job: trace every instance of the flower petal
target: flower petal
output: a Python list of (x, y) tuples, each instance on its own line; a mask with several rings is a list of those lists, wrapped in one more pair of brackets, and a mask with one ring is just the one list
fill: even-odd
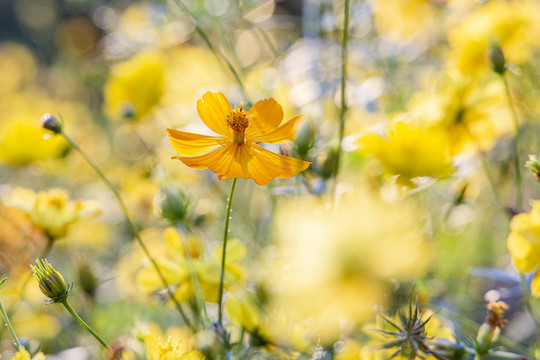
[(232, 178), (250, 178), (247, 168), (245, 157), (248, 152), (245, 144), (240, 145), (235, 142), (230, 142), (206, 154), (189, 157), (178, 156), (173, 158), (179, 159), (186, 165), (192, 168), (199, 169), (205, 169), (207, 168), (219, 175), (219, 179)]
[(231, 136), (231, 130), (227, 125), (225, 119), (227, 114), (231, 108), (230, 104), (224, 95), (220, 92), (216, 93), (206, 92), (201, 99), (198, 100), (197, 105), (197, 111), (202, 121), (213, 131), (224, 136)]
[(255, 136), (249, 138), (249, 140), (257, 142), (270, 143), (276, 143), (276, 144), (288, 142), (296, 140), (297, 132), (296, 134), (297, 123), (304, 115), (298, 115), (269, 133), (265, 135)]
[(167, 131), (173, 149), (178, 153), (189, 156), (202, 154), (212, 150), (227, 141), (224, 137), (218, 136), (209, 136), (196, 134), (172, 129), (168, 128)]
[(262, 186), (267, 184), (276, 177), (285, 178), (290, 178), (296, 175), (301, 171), (304, 170), (312, 163), (276, 154), (256, 144), (252, 143), (250, 147), (251, 149), (251, 156), (247, 160), (247, 165), (249, 169), (249, 173), (255, 182), (257, 184)]
[(260, 136), (264, 136), (275, 130), (280, 124), (284, 116), (282, 108), (283, 107), (272, 98), (261, 100), (254, 104), (249, 111), (253, 116), (249, 126), (246, 130), (246, 137), (250, 138)]

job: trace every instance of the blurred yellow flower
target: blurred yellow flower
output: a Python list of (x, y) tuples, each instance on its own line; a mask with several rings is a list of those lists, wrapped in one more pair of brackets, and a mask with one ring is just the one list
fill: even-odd
[(147, 360), (204, 360), (205, 358), (203, 354), (198, 351), (186, 351), (182, 343), (182, 339), (170, 336), (165, 343), (160, 338), (156, 339), (153, 334), (149, 333), (144, 337), (144, 343), (146, 351)]
[[(531, 212), (518, 214), (512, 218), (510, 225), (510, 233), (507, 239), (507, 246), (512, 256), (513, 261), (517, 269), (522, 273), (534, 271), (540, 264), (540, 201), (536, 200), (532, 204)], [(531, 291), (534, 296), (540, 297), (540, 273), (537, 271), (532, 280), (531, 287)]]
[(202, 121), (213, 131), (222, 136), (209, 136), (190, 133), (171, 129), (166, 129), (172, 145), (175, 151), (185, 156), (174, 156), (188, 166), (197, 169), (203, 169), (207, 168), (219, 175), (219, 179), (234, 178), (253, 179), (257, 185), (266, 185), (276, 177), (291, 178), (307, 168), (311, 163), (276, 154), (255, 143), (257, 142), (274, 143), (281, 143), (292, 141), (296, 138), (296, 124), (302, 116), (297, 116), (282, 125), (283, 111), (280, 105), (272, 98), (259, 101), (253, 105), (249, 111), (244, 110), (242, 105), (233, 109), (223, 94), (207, 92), (197, 103), (197, 110)]
[(418, 220), (419, 216), (415, 207), (408, 203), (386, 203), (366, 191), (344, 195), (342, 201), (334, 208), (316, 199), (284, 203), (277, 213), (276, 220), (279, 237), (278, 250), (269, 254), (270, 261), (263, 271), (263, 279), (270, 283), (272, 309), (281, 309), (292, 323), (307, 323), (313, 339), (320, 338), (323, 345), (330, 344), (355, 329), (372, 315), (373, 307), (384, 302), (385, 290), (390, 279), (398, 280), (409, 279), (425, 272), (430, 262), (430, 250)]
[(432, 93), (426, 92), (419, 92), (414, 95), (409, 111), (413, 119), (427, 126), (439, 126), (446, 130), (451, 144), (451, 151), (453, 155), (465, 152), (475, 152), (479, 150), (489, 150), (500, 136), (513, 130), (510, 110), (506, 99), (502, 82), (497, 79), (490, 78), (486, 79), (464, 76), (454, 71), (449, 71), (437, 80), (437, 87)]
[(14, 116), (0, 122), (0, 159), (12, 165), (26, 165), (36, 161), (60, 155), (67, 147), (66, 142), (60, 137), (45, 138), (49, 136), (48, 132), (38, 125), (38, 116), (32, 122), (28, 121), (21, 115), (21, 117)]
[(37, 193), (30, 189), (18, 187), (15, 188), (6, 202), (9, 206), (19, 209), (28, 216), (34, 226), (43, 230), (49, 237), (53, 239), (65, 236), (70, 225), (80, 219), (94, 215), (98, 213), (99, 209), (96, 203), (89, 201), (70, 201), (68, 192), (65, 189), (55, 188), (45, 191), (41, 191)]
[(104, 112), (113, 119), (126, 118), (140, 119), (149, 114), (152, 109), (159, 103), (162, 95), (165, 83), (165, 70), (162, 59), (158, 53), (152, 52), (148, 52), (139, 54), (128, 60), (117, 64), (111, 69), (111, 73), (104, 88)]
[(500, 45), (508, 62), (520, 65), (526, 62), (540, 45), (540, 30), (538, 26), (540, 19), (540, 5), (537, 1), (523, 0), (507, 1), (495, 0), (484, 3), (464, 20), (449, 30), (448, 37), (451, 48), (449, 56), (451, 65), (456, 67), (465, 74), (469, 74), (489, 69), (488, 54), (490, 45), (494, 42)]
[(382, 35), (389, 38), (394, 41), (401, 42), (416, 40), (426, 41), (437, 33), (433, 31), (433, 27), (437, 24), (437, 16), (438, 10), (437, 2), (425, 0), (370, 0), (368, 4), (373, 8), (374, 24), (378, 32)]
[(44, 360), (45, 358), (44, 354), (40, 352), (38, 353), (33, 357), (31, 357), (28, 351), (27, 351), (23, 348), (18, 351), (11, 359), (12, 360)]
[[(156, 252), (156, 260), (168, 283), (176, 286), (175, 295), (179, 301), (186, 301), (192, 299), (196, 284), (192, 283), (191, 271), (202, 290), (205, 302), (217, 302), (218, 292), (221, 255), (221, 247), (216, 248), (210, 253), (205, 253), (203, 243), (199, 237), (181, 235), (173, 228), (167, 228), (161, 236), (161, 242), (165, 241), (165, 247)], [(246, 249), (244, 245), (235, 239), (231, 239), (227, 247), (227, 254), (225, 270), (224, 288), (228, 289), (234, 286), (243, 286), (247, 277), (247, 271), (239, 262), (243, 259), (246, 253)], [(136, 281), (145, 293), (161, 289), (161, 284), (154, 268), (146, 267), (137, 272)], [(145, 234), (143, 232), (143, 240), (147, 240)]]
[(425, 128), (419, 125), (398, 121), (388, 127), (386, 137), (374, 134), (368, 134), (358, 139), (362, 151), (377, 158), (391, 174), (398, 175), (397, 182), (414, 188), (414, 183), (410, 182), (412, 178), (424, 176), (433, 177), (440, 177), (450, 175), (455, 171), (450, 154), (450, 144), (446, 134), (442, 129), (435, 127), (429, 127)]
[(37, 73), (37, 62), (34, 56), (30, 50), (24, 46), (16, 43), (8, 42), (3, 42), (0, 46), (0, 77), (1, 81), (0, 92), (0, 96), (20, 89), (26, 83), (32, 82), (34, 80)]

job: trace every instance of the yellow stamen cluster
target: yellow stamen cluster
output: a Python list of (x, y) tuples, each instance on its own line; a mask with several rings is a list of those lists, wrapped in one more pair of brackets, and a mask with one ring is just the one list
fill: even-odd
[(234, 131), (234, 140), (239, 144), (243, 144), (245, 141), (245, 131), (249, 124), (250, 120), (252, 119), (253, 115), (243, 109), (242, 103), (238, 109), (235, 105), (235, 108), (230, 110), (226, 116), (226, 122), (229, 127)]
[(172, 338), (170, 336), (167, 341), (168, 342), (164, 344), (159, 342), (159, 346), (160, 358), (170, 353), (174, 353), (175, 352), (180, 351), (180, 345), (181, 341), (176, 341), (175, 340), (176, 344), (173, 344)]

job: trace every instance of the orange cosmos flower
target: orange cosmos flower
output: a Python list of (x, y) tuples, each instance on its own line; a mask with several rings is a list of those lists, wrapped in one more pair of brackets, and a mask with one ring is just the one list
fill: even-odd
[(259, 185), (265, 185), (275, 178), (291, 178), (308, 167), (311, 163), (300, 160), (276, 154), (255, 143), (282, 143), (293, 141), (296, 137), (296, 124), (302, 115), (295, 117), (281, 125), (284, 116), (282, 108), (273, 98), (257, 101), (248, 112), (241, 106), (232, 108), (225, 96), (221, 93), (207, 92), (197, 103), (197, 111), (203, 122), (213, 131), (222, 136), (209, 136), (185, 132), (172, 129), (166, 129), (175, 152), (185, 155), (172, 157), (180, 160), (189, 167), (197, 169), (209, 169), (219, 175), (219, 179), (234, 178), (251, 178)]

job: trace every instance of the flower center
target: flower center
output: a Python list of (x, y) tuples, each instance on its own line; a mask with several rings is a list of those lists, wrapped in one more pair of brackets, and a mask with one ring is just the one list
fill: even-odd
[(230, 110), (226, 116), (226, 122), (229, 127), (233, 130), (234, 134), (234, 140), (239, 144), (243, 144), (245, 141), (245, 131), (248, 126), (251, 119), (252, 119), (253, 115), (243, 109), (242, 103), (238, 109), (235, 105), (235, 108)]

